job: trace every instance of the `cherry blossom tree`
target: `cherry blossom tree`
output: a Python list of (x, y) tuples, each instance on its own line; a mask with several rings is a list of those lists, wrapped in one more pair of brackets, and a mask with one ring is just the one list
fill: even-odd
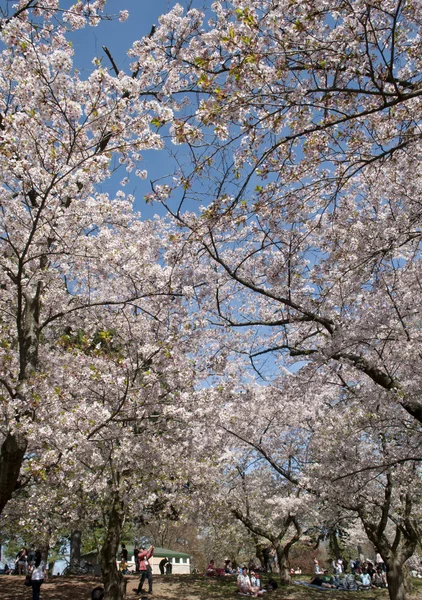
[[(387, 567), (390, 599), (405, 598), (404, 563), (415, 553), (420, 533), (420, 490), (421, 482), (419, 465), (420, 443), (419, 426), (385, 393), (385, 398), (380, 398), (376, 386), (369, 390), (367, 384), (348, 392), (353, 396), (347, 403), (345, 393), (333, 411), (331, 407), (325, 413), (324, 423), (314, 422), (314, 432), (320, 431), (308, 450), (313, 456), (313, 463), (308, 470), (309, 483), (321, 497), (358, 516), (369, 540), (381, 555)], [(320, 477), (324, 471), (327, 477)]]
[[(368, 535), (391, 565), (390, 595), (401, 598), (404, 593), (399, 572), (407, 553), (411, 553), (418, 525), (418, 499), (403, 492), (402, 483), (407, 476), (419, 489), (419, 425), (422, 421), (419, 341), (420, 267), (420, 62), (420, 1), (384, 3), (354, 2), (279, 2), (259, 0), (252, 2), (214, 2), (211, 19), (195, 9), (184, 13), (179, 5), (162, 18), (153, 38), (135, 44), (131, 52), (136, 60), (156, 69), (162, 97), (183, 110), (156, 125), (168, 125), (173, 144), (188, 146), (172, 179), (153, 182), (149, 200), (163, 203), (180, 227), (175, 243), (193, 266), (192, 283), (197, 304), (218, 342), (211, 362), (215, 373), (227, 371), (234, 355), (249, 359), (252, 370), (263, 380), (275, 379), (287, 370), (302, 372), (290, 405), (302, 421), (309, 418), (308, 432), (324, 450), (325, 436), (332, 435), (331, 455), (353, 484), (366, 490), (348, 508), (358, 512)], [(356, 436), (342, 436), (339, 420), (350, 418), (346, 410), (325, 411), (325, 403), (333, 407), (344, 404), (356, 411)], [(388, 414), (378, 438), (372, 425), (364, 430), (365, 407), (371, 415)], [(364, 483), (347, 461), (346, 446), (368, 476)], [(382, 541), (387, 525), (397, 527), (395, 541)], [(332, 482), (316, 462), (315, 478)], [(371, 447), (376, 449), (372, 466), (363, 460)], [(412, 430), (412, 448), (399, 439)], [(373, 506), (376, 533), (367, 524)], [(309, 489), (305, 468), (300, 483)], [(267, 431), (259, 452), (265, 452)], [(397, 433), (391, 440), (387, 428)], [(387, 439), (386, 451), (379, 439)], [(329, 421), (320, 423), (320, 413)]]
[[(115, 168), (115, 156), (130, 172), (141, 159), (141, 150), (161, 147), (160, 137), (149, 128), (154, 106), (142, 94), (144, 83), (136, 73), (109, 73), (98, 60), (86, 81), (72, 67), (73, 50), (66, 30), (99, 24), (105, 1), (78, 2), (64, 11), (56, 0), (41, 3), (35, 1), (18, 2), (12, 14), (3, 16), (0, 35), (3, 47), (0, 57), (1, 85), (0, 119), (1, 135), (0, 168), (2, 172), (0, 229), (1, 341), (1, 391), (3, 418), (1, 429), (0, 474), (0, 510), (4, 507), (15, 490), (25, 482), (21, 468), (30, 441), (40, 447), (51, 434), (51, 418), (59, 420), (61, 428), (66, 427), (65, 405), (78, 378), (76, 369), (82, 353), (76, 350), (69, 364), (63, 364), (63, 350), (67, 337), (80, 334), (90, 340), (110, 335), (115, 313), (126, 310), (147, 314), (147, 298), (174, 298), (170, 272), (159, 266), (160, 251), (154, 225), (142, 223), (132, 209), (133, 198), (120, 191), (114, 199), (98, 191), (97, 185), (109, 178)], [(159, 319), (160, 306), (158, 302), (150, 311), (151, 319)]]
[(255, 471), (250, 475), (244, 472), (239, 472), (240, 488), (236, 496), (232, 493), (229, 501), (232, 513), (253, 535), (257, 543), (262, 539), (276, 550), (280, 581), (284, 584), (289, 584), (291, 580), (289, 565), (289, 552), (293, 545), (300, 540), (303, 530), (303, 517), (306, 509), (298, 494), (294, 490), (289, 490), (288, 482), (281, 485), (278, 479), (267, 465)]
[[(45, 513), (46, 507), (41, 501), (47, 495), (58, 524), (58, 531), (79, 529), (100, 522), (105, 530), (100, 552), (100, 560), (107, 599), (119, 600), (124, 596), (123, 580), (116, 567), (116, 557), (125, 520), (137, 516), (145, 519), (168, 516), (179, 519), (180, 507), (188, 490), (188, 482), (194, 478), (196, 458), (192, 448), (198, 435), (188, 419), (193, 376), (179, 332), (181, 313), (177, 308), (177, 301), (168, 300), (169, 307), (166, 313), (162, 301), (156, 306), (150, 298), (147, 305), (138, 300), (137, 310), (130, 308), (99, 311), (97, 306), (87, 318), (86, 329), (73, 334), (70, 330), (60, 338), (60, 354), (55, 363), (55, 392), (60, 398), (50, 402), (42, 433), (35, 425), (30, 439), (31, 452), (22, 466), (28, 480), (5, 510), (16, 510), (15, 504), (23, 501), (30, 513)], [(175, 324), (169, 328), (173, 312)], [(153, 309), (157, 310), (154, 320), (151, 316)], [(48, 538), (55, 532), (43, 532)], [(177, 335), (177, 345), (171, 337)]]
[[(405, 597), (403, 566), (416, 549), (420, 528), (420, 437), (418, 424), (386, 393), (381, 399), (375, 383), (371, 390), (363, 378), (355, 387), (343, 385), (334, 386), (335, 372), (331, 376), (331, 383), (324, 371), (318, 372), (311, 364), (269, 386), (250, 387), (242, 413), (238, 415), (236, 410), (246, 393), (232, 388), (230, 402), (226, 399), (224, 418), (219, 418), (219, 426), (237, 441), (237, 448), (245, 447), (256, 461), (264, 462), (272, 474), (285, 482), (278, 491), (271, 493), (261, 479), (254, 489), (254, 495), (259, 498), (258, 509), (245, 511), (238, 516), (262, 535), (272, 518), (264, 515), (265, 528), (255, 523), (267, 501), (273, 508), (273, 517), (283, 510), (295, 516), (305, 512), (308, 528), (313, 529), (334, 518), (346, 528), (358, 518), (369, 540), (384, 559), (388, 569), (389, 594), (392, 600)], [(291, 498), (282, 493), (283, 486), (293, 491), (296, 504), (292, 511)], [(349, 374), (342, 372), (345, 381), (349, 381)], [(252, 475), (250, 466), (245, 475)]]
[[(156, 126), (169, 124), (173, 143), (188, 146), (189, 152), (180, 155), (176, 178), (155, 182), (149, 199), (163, 202), (188, 234), (189, 244), (198, 243), (193, 255), (208, 259), (213, 277), (209, 304), (201, 304), (213, 321), (248, 333), (232, 337), (229, 344), (248, 354), (258, 372), (270, 353), (287, 367), (300, 360), (354, 365), (354, 369), (390, 393), (407, 412), (421, 421), (418, 351), (419, 321), (415, 307), (419, 293), (419, 237), (420, 125), (419, 2), (340, 2), (335, 4), (257, 0), (253, 2), (214, 2), (212, 18), (207, 21), (199, 10), (184, 11), (179, 5), (161, 19), (155, 35), (132, 46), (133, 64), (156, 73), (153, 85), (172, 109)], [(202, 204), (200, 212), (191, 208)]]

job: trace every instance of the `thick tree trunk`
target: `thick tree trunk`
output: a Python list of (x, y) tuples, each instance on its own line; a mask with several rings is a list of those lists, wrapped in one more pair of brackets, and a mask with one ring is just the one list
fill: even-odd
[(48, 562), (48, 575), (50, 578), (53, 574), (55, 563), (55, 561), (53, 560)]
[(255, 554), (261, 565), (264, 566), (264, 562), (263, 549), (262, 545), (258, 540), (258, 536), (253, 535), (253, 537), (255, 545)]
[(330, 543), (333, 555), (333, 559), (337, 560), (337, 559), (341, 558), (341, 552), (336, 531), (332, 531), (330, 534)]
[(11, 497), (13, 493), (18, 486), (18, 481), (22, 464), (27, 447), (27, 439), (22, 435), (8, 433), (0, 449), (0, 514)]
[(288, 585), (291, 583), (291, 579), (289, 567), (288, 562), (288, 555), (282, 547), (276, 548), (278, 565), (279, 569), (279, 577), (281, 585)]
[(123, 600), (125, 596), (125, 581), (123, 575), (117, 570), (116, 557), (118, 551), (124, 517), (123, 504), (116, 494), (112, 507), (108, 516), (108, 523), (107, 530), (103, 545), (100, 552), (100, 561), (105, 592), (105, 600)]
[[(43, 560), (47, 568), (47, 572), (49, 576), (52, 575), (52, 570), (54, 567), (54, 561), (50, 562), (49, 563), (48, 558), (50, 551), (50, 545), (48, 541), (47, 541), (50, 536), (49, 536), (46, 531), (46, 537), (44, 538), (44, 542), (39, 543), (37, 548), (41, 553), (42, 560)], [(50, 572), (50, 567), (52, 563), (52, 568)]]
[(79, 530), (75, 530), (71, 532), (70, 539), (70, 568), (72, 569), (80, 565), (81, 555), (81, 542), (82, 532)]
[(403, 563), (396, 561), (391, 561), (387, 566), (387, 574), (388, 588), (390, 600), (406, 600), (406, 595), (405, 586), (403, 570)]
[[(37, 368), (38, 359), (39, 331), (38, 332), (40, 309), (40, 296), (43, 284), (39, 283), (34, 298), (30, 299), (21, 297), (22, 305), (17, 325), (19, 344), (19, 355), (20, 363), (19, 380), (14, 398), (14, 402), (25, 402), (25, 398), (21, 391), (28, 379)], [(8, 432), (1, 446), (0, 453), (0, 515), (18, 485), (18, 481), (28, 442), (25, 436), (21, 434)]]

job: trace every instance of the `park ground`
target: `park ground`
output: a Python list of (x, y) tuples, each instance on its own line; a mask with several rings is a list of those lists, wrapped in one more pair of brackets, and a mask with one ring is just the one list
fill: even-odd
[[(170, 577), (154, 577), (152, 596), (144, 596), (156, 600), (224, 600), (241, 598), (236, 592), (235, 579), (227, 578), (211, 578), (200, 576), (174, 576)], [(326, 600), (388, 600), (388, 590), (373, 590), (365, 592), (320, 591), (292, 585), (277, 590), (266, 597), (272, 600), (322, 600), (321, 596), (327, 596)], [(98, 579), (87, 576), (79, 577), (54, 577), (44, 584), (41, 589), (41, 600), (89, 600), (91, 590), (101, 583)], [(1, 575), (0, 580), (0, 600), (31, 600), (31, 589), (24, 586), (24, 577)], [(139, 597), (133, 590), (137, 585), (139, 579), (129, 575), (127, 587), (127, 600), (131, 600)], [(422, 600), (422, 580), (416, 580), (415, 588), (410, 596), (411, 600)], [(303, 576), (299, 579), (307, 580), (309, 576)]]

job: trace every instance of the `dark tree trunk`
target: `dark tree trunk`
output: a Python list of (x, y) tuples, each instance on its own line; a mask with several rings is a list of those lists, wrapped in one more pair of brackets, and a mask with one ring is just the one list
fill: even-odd
[(390, 505), (393, 486), (391, 474), (387, 476), (388, 485), (386, 487), (382, 521), (377, 524), (364, 513), (359, 514), (369, 539), (380, 554), (387, 568), (387, 578), (390, 600), (406, 600), (405, 575), (405, 562), (415, 553), (419, 538), (419, 532), (412, 519), (412, 500), (409, 494), (403, 495), (402, 500), (403, 512), (402, 523), (396, 524), (394, 541), (389, 540), (385, 534), (385, 530), (388, 521), (387, 517)]
[(254, 535), (253, 537), (255, 545), (255, 554), (261, 565), (264, 566), (265, 561), (264, 560), (263, 549), (262, 544), (258, 542), (258, 537)]
[(285, 547), (280, 546), (276, 548), (278, 565), (279, 569), (279, 577), (281, 585), (289, 585), (291, 582), (291, 578), (288, 561), (288, 550), (286, 554)]
[(387, 568), (387, 573), (388, 589), (390, 600), (405, 600), (406, 596), (405, 584), (403, 570), (403, 565), (401, 561), (388, 561)]
[(100, 561), (105, 592), (105, 600), (123, 600), (125, 596), (125, 581), (123, 575), (118, 571), (116, 561), (124, 518), (123, 504), (116, 493), (112, 507), (108, 516), (108, 523), (105, 538), (100, 553)]
[(27, 447), (27, 440), (22, 434), (12, 434), (8, 432), (0, 450), (0, 513), (2, 512), (7, 503), (11, 498), (13, 493), (18, 486), (18, 482), (21, 468)]
[[(19, 380), (14, 393), (12, 389), (13, 385), (8, 387), (8, 391), (12, 399), (16, 402), (25, 402), (25, 395), (22, 391), (24, 385), (37, 369), (38, 359), (39, 333), (40, 297), (42, 289), (42, 284), (38, 283), (36, 293), (32, 299), (23, 295), (19, 297), (19, 313), (17, 317), (17, 326), (19, 346), (19, 357), (20, 363)], [(19, 477), (28, 442), (24, 435), (17, 433), (12, 433), (8, 431), (0, 450), (0, 515), (14, 492), (19, 486)]]
[[(244, 515), (239, 509), (232, 508), (232, 512), (249, 530), (253, 535), (262, 537), (268, 540), (276, 550), (277, 556), (277, 560), (279, 569), (280, 583), (286, 585), (291, 584), (291, 579), (288, 558), (291, 547), (300, 539), (301, 533), (301, 529), (295, 515), (288, 515), (284, 518), (281, 530), (277, 536), (259, 526), (254, 525), (251, 519), (248, 515)], [(284, 537), (288, 531), (292, 524), (295, 528), (295, 532), (291, 539), (282, 546), (280, 542)]]
[(81, 544), (82, 532), (79, 530), (75, 530), (71, 532), (70, 541), (70, 568), (72, 569), (80, 565), (81, 555)]
[[(50, 551), (50, 546), (48, 541), (43, 542), (45, 543), (38, 544), (38, 549), (41, 553), (41, 555), (42, 559), (47, 567), (47, 569), (48, 575), (52, 575), (52, 570), (54, 567), (54, 560), (52, 563), (52, 568), (50, 572), (51, 561), (50, 563), (48, 560), (49, 553)], [(44, 538), (47, 539), (49, 538)]]
[(338, 540), (337, 531), (335, 530), (330, 533), (330, 543), (332, 550), (333, 555), (333, 559), (337, 560), (337, 559), (341, 558), (341, 552)]

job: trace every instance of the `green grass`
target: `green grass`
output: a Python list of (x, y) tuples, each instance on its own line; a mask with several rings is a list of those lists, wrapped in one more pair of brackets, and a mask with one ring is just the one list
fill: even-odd
[[(388, 600), (388, 590), (372, 590), (356, 592), (343, 592), (338, 590), (328, 591), (320, 591), (309, 588), (293, 585), (286, 586), (279, 586), (277, 590), (271, 593), (264, 594), (267, 600), (321, 600), (325, 596), (327, 600)], [(187, 576), (183, 578), (185, 591), (190, 595), (195, 596), (200, 600), (208, 600), (212, 599), (221, 600), (227, 599), (240, 598), (237, 593), (236, 582), (236, 577), (217, 577), (195, 576)], [(303, 575), (301, 576), (293, 576), (296, 580), (309, 581), (310, 575)], [(181, 579), (175, 578), (174, 583), (178, 582), (180, 584)], [(264, 583), (268, 580), (268, 576), (263, 576)], [(273, 578), (278, 582), (276, 573)], [(422, 579), (421, 583), (418, 585), (422, 586)], [(170, 579), (166, 583), (170, 583)]]

